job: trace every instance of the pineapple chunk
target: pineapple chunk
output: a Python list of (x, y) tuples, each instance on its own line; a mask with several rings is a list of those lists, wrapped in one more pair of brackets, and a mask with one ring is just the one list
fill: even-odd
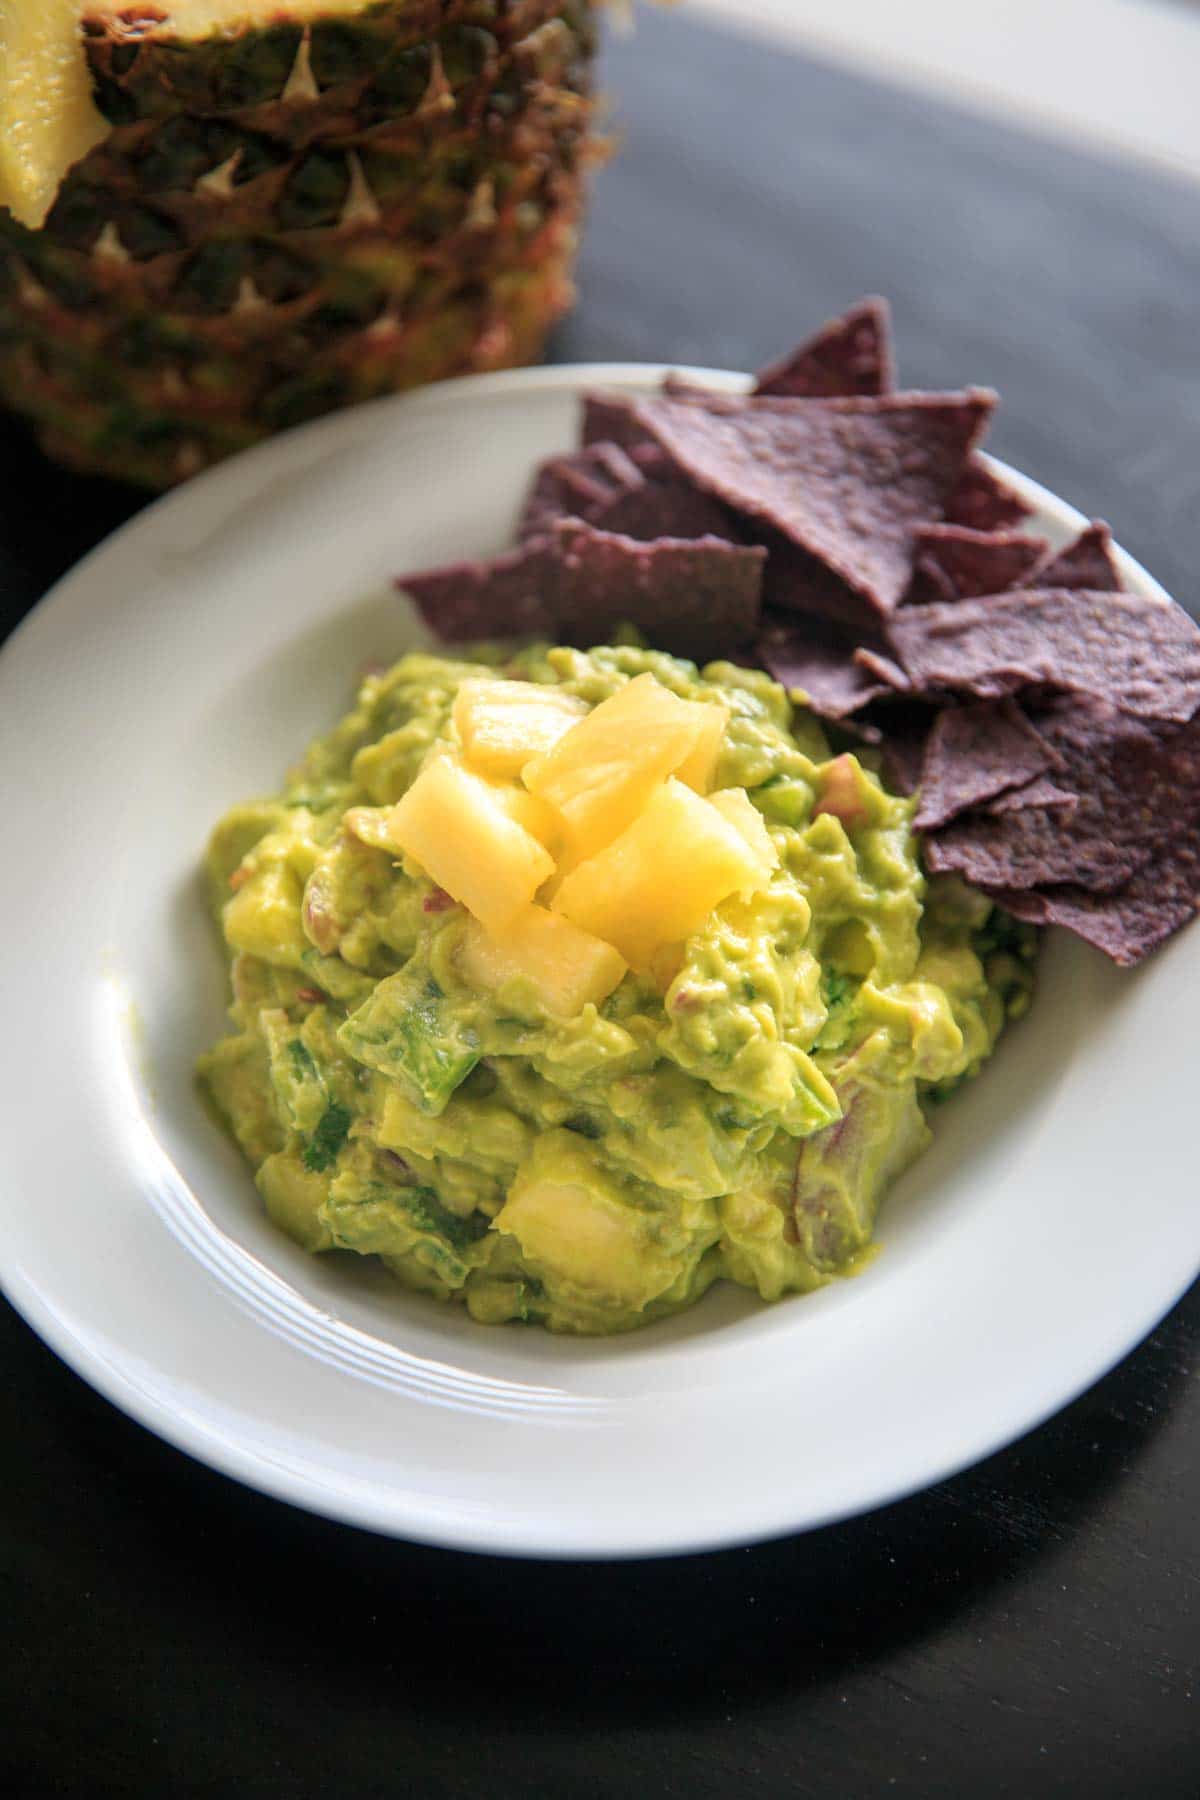
[(553, 861), (543, 846), (507, 812), (489, 784), (444, 756), (429, 762), (391, 813), (390, 826), (393, 842), (449, 894), (492, 930), (502, 931), (532, 899), (537, 890), (554, 871)]
[(613, 844), (566, 875), (552, 905), (576, 924), (615, 945), (634, 968), (649, 972), (660, 947), (681, 942), (697, 931), (718, 904), (733, 894), (757, 891), (767, 879), (758, 858), (741, 833), (721, 812), (674, 778), (658, 789), (638, 818)]
[(761, 877), (750, 892), (768, 884), (772, 874), (779, 865), (779, 854), (770, 836), (762, 816), (752, 803), (743, 788), (730, 788), (709, 796), (709, 802), (743, 837), (753, 856)]
[(663, 781), (686, 763), (712, 729), (709, 706), (680, 700), (647, 672), (628, 683), (567, 732), (549, 752), (535, 759), (524, 771), (525, 786), (555, 807), (564, 819), (572, 865), (601, 851), (631, 825)]
[(617, 986), (626, 972), (626, 964), (614, 948), (557, 914), (535, 904), (519, 914), (502, 935), (492, 936), (474, 920), (469, 920), (460, 955), (460, 966), (467, 979), (478, 987), (494, 989), (515, 978), (526, 977), (531, 981), (543, 1006), (549, 1013), (573, 1018), (588, 1004), (599, 1005)]
[(35, 230), (42, 225), (67, 170), (107, 134), (109, 128), (94, 105), (83, 53), (80, 0), (37, 0), (21, 5), (14, 0), (0, 7), (0, 200), (19, 222)]
[(702, 709), (706, 716), (701, 733), (693, 750), (675, 772), (678, 779), (701, 794), (707, 794), (711, 787), (730, 714), (728, 708), (721, 704), (705, 704)]
[(561, 845), (563, 830), (562, 819), (547, 802), (514, 783), (488, 783), (491, 793), (504, 811), (535, 838), (553, 855)]
[(464, 682), (457, 693), (453, 715), (466, 763), (477, 772), (498, 780), (513, 778), (535, 757), (547, 752), (589, 711), (584, 701), (558, 688), (520, 681), (480, 680)]
[(677, 1261), (657, 1238), (658, 1215), (632, 1203), (626, 1193), (608, 1174), (593, 1149), (572, 1132), (557, 1129), (540, 1135), (520, 1167), (494, 1224), (496, 1230), (516, 1238), (525, 1257), (540, 1271), (551, 1287), (607, 1307), (640, 1310), (669, 1288), (681, 1272)]

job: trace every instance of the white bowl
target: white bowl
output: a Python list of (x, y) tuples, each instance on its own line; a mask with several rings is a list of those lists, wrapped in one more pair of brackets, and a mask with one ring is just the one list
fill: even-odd
[[(443, 1545), (548, 1556), (621, 1556), (708, 1548), (814, 1526), (875, 1506), (948, 1475), (1035, 1425), (1104, 1372), (1158, 1322), (1200, 1265), (1190, 1058), (1200, 991), (1200, 933), (1186, 932), (1137, 974), (1122, 974), (1071, 940), (1048, 941), (1037, 1002), (980, 1080), (936, 1116), (936, 1143), (885, 1204), (881, 1254), (859, 1278), (769, 1308), (726, 1286), (681, 1318), (617, 1340), (569, 1340), (522, 1328), (481, 1328), (457, 1310), (408, 1294), (366, 1261), (309, 1258), (268, 1224), (244, 1164), (199, 1106), (190, 1070), (223, 1026), (224, 972), (201, 897), (196, 865), (210, 825), (236, 798), (271, 789), (302, 746), (346, 707), (363, 664), (396, 656), (420, 634), (389, 585), (393, 572), (502, 545), (534, 461), (574, 441), (577, 393), (596, 384), (651, 388), (661, 369), (598, 366), (480, 377), (329, 418), (228, 464), (155, 505), (85, 560), (33, 614), (0, 655), (0, 746), (9, 780), (2, 945), (6, 1134), (0, 1153), (0, 1279), (13, 1302), (51, 1347), (109, 1399), (177, 1446), (269, 1494), (358, 1525)], [(1035, 528), (1062, 542), (1082, 524), (1071, 508), (1006, 470), (1036, 507)], [(1127, 558), (1129, 586), (1159, 591)]]

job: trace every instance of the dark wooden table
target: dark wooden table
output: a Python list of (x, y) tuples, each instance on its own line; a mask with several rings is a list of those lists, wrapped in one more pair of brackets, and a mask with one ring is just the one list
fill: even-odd
[[(978, 1468), (887, 1511), (809, 1536), (715, 1556), (618, 1566), (522, 1564), (418, 1549), (327, 1524), (246, 1491), (168, 1448), (108, 1407), (1, 1308), (2, 1407), (0, 1769), (12, 1794), (412, 1796), (621, 1800), (640, 1796), (1067, 1797), (1193, 1800), (1200, 1789), (1197, 1660), (1200, 1291), (1195, 1289), (1138, 1351), (1059, 1418)], [(645, 17), (638, 39), (614, 45), (609, 80), (621, 103), (627, 150), (601, 184), (582, 274), (582, 304), (556, 345), (563, 359), (630, 357), (749, 367), (864, 290), (894, 298), (905, 377), (914, 383), (994, 382), (1006, 397), (993, 445), (1018, 465), (1111, 524), (1186, 605), (1194, 603), (1200, 513), (1199, 189), (1034, 140), (670, 16)], [(137, 501), (48, 469), (11, 429), (0, 433), (0, 591), (9, 624)], [(1179, 1170), (1180, 1205), (1197, 1204), (1197, 1171)]]

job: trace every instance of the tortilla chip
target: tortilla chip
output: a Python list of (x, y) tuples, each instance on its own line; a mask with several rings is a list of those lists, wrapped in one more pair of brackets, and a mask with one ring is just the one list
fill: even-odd
[(651, 442), (637, 421), (634, 412), (633, 397), (614, 391), (594, 391), (583, 396), (581, 437), (584, 448), (602, 442), (615, 443), (631, 454)]
[(919, 786), (926, 743), (935, 717), (925, 706), (913, 705), (889, 709), (882, 737), (882, 771), (886, 785), (893, 793), (912, 795)]
[(1090, 590), (1096, 592), (1121, 592), (1124, 586), (1118, 571), (1113, 553), (1111, 530), (1104, 521), (1093, 521), (1075, 541), (1056, 554), (1050, 554), (1027, 585)]
[(960, 476), (966, 458), (990, 418), (996, 396), (982, 389), (950, 394), (900, 394), (871, 398), (804, 400), (717, 396), (639, 400), (632, 407), (638, 421), (692, 482), (733, 509), (757, 536), (774, 533), (820, 563), (883, 617), (899, 606), (911, 580), (914, 536), (920, 526), (938, 520)]
[(1020, 786), (999, 795), (982, 809), (993, 815), (1022, 810), (1026, 807), (1073, 808), (1079, 804), (1079, 795), (1063, 786), (1050, 775), (1041, 775)]
[(1012, 700), (998, 700), (945, 709), (938, 715), (926, 744), (920, 776), (920, 802), (914, 822), (918, 829), (932, 830), (945, 825), (948, 821), (1009, 791), (1023, 787), (1062, 764), (1062, 759)]
[(914, 574), (905, 604), (943, 603), (1002, 592), (1023, 585), (1050, 553), (1046, 540), (1011, 532), (979, 532), (957, 525), (941, 523), (922, 527), (917, 533)]
[(1013, 916), (1038, 925), (1063, 927), (1101, 950), (1120, 966), (1134, 966), (1194, 918), (1200, 904), (1200, 814), (1180, 824), (1171, 846), (1146, 863), (1118, 892), (1101, 896), (1073, 884), (1016, 892), (999, 888), (990, 896)]
[(855, 659), (856, 645), (833, 630), (826, 619), (766, 615), (757, 643), (758, 657), (773, 678), (790, 691), (803, 690), (811, 710), (823, 719), (839, 722), (848, 719), (872, 701), (890, 692), (889, 686), (865, 671)]
[(1200, 707), (1200, 629), (1179, 606), (1135, 595), (1039, 588), (957, 603), (905, 609), (890, 626), (896, 652), (915, 689), (928, 695), (940, 692), (990, 699), (1043, 687), (1093, 695), (1129, 713), (1145, 718), (1183, 722)]
[(982, 457), (976, 455), (969, 459), (959, 483), (946, 505), (945, 522), (985, 532), (1014, 529), (1032, 514), (1033, 509), (1004, 484)]
[(926, 838), (926, 864), (936, 872), (954, 871), (983, 887), (1013, 889), (1068, 883), (1098, 893), (1114, 893), (1150, 861), (1169, 854), (1178, 819), (1200, 811), (1200, 720), (1178, 727), (1148, 723), (1125, 716), (1103, 702), (1066, 695), (1034, 715), (1036, 729), (1061, 759), (1061, 787), (1077, 795), (1078, 805), (1066, 812), (1058, 805), (1029, 806), (995, 815), (967, 814)]
[(560, 518), (573, 516), (590, 520), (622, 493), (645, 486), (645, 477), (623, 449), (612, 443), (601, 443), (544, 461), (536, 473), (519, 522), (518, 535), (520, 542), (542, 535)]
[(735, 545), (711, 536), (688, 541), (663, 537), (646, 543), (570, 521), (558, 526), (556, 548), (560, 562), (557, 629), (563, 642), (585, 647), (605, 641), (622, 622), (634, 622), (652, 644), (702, 663), (751, 643), (759, 624), (765, 551), (756, 546)]
[(765, 552), (759, 547), (735, 546), (719, 539), (637, 541), (573, 519), (559, 521), (548, 536), (486, 562), (463, 563), (402, 578), (397, 585), (411, 596), (429, 627), (447, 642), (539, 635), (584, 648), (606, 641), (621, 624), (634, 622), (656, 646), (704, 662), (751, 641), (758, 626)]
[(887, 300), (871, 295), (831, 321), (796, 350), (759, 373), (754, 391), (757, 395), (815, 398), (854, 395), (880, 395), (894, 391), (896, 383), (890, 312)]
[(460, 643), (495, 638), (543, 636), (552, 632), (556, 614), (552, 596), (556, 573), (551, 537), (538, 537), (513, 550), (487, 560), (465, 561), (399, 577), (394, 585), (412, 599), (425, 623), (443, 641)]

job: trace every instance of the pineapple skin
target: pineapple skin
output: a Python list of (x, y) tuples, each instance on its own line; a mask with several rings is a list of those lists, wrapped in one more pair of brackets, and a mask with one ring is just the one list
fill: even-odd
[[(283, 428), (348, 405), (451, 376), (532, 362), (573, 298), (571, 277), (590, 166), (598, 159), (590, 86), (596, 34), (591, 0), (384, 0), (360, 14), (181, 46), (164, 38), (160, 22), (131, 45), (115, 27), (85, 39), (98, 97), (114, 123), (108, 136), (68, 174), (44, 227), (30, 232), (0, 211), (0, 400), (31, 421), (46, 452), (71, 466), (162, 489)], [(194, 56), (186, 109), (175, 68)]]

